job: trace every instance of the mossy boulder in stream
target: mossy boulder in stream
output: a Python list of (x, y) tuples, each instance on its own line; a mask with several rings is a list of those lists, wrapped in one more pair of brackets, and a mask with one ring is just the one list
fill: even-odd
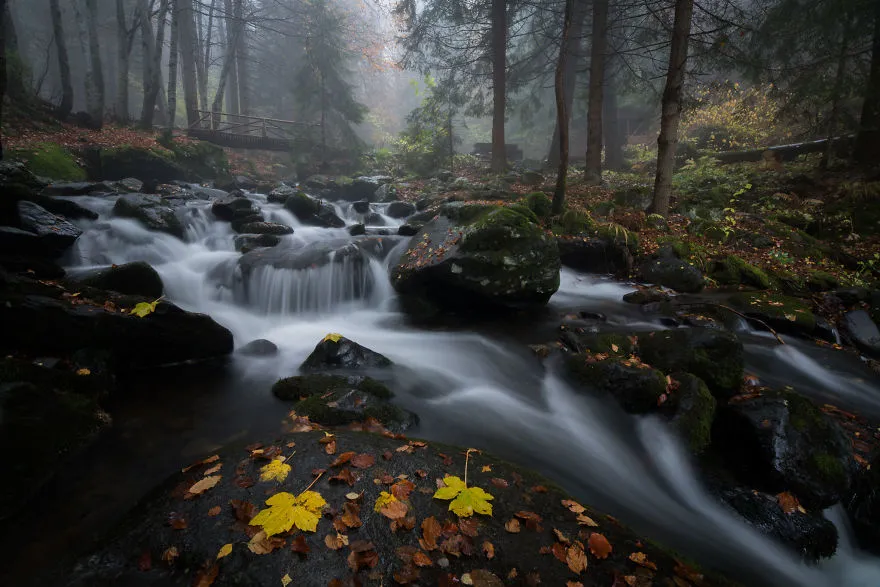
[[(491, 514), (459, 518), (449, 511), (450, 501), (433, 498), (438, 481), (449, 475), (465, 478), (465, 450), (459, 447), (341, 430), (333, 431), (334, 454), (328, 454), (329, 441), (322, 430), (286, 434), (265, 445), (251, 445), (251, 453), (231, 445), (203, 463), (175, 474), (146, 497), (97, 547), (64, 575), (64, 584), (73, 587), (100, 587), (114, 585), (187, 585), (212, 583), (215, 587), (276, 585), (289, 576), (295, 586), (406, 584), (435, 585), (563, 585), (575, 579), (586, 587), (608, 587), (620, 576), (635, 584), (673, 585), (677, 576), (700, 576), (701, 587), (731, 585), (705, 571), (687, 567), (674, 556), (612, 518), (576, 502), (547, 479), (482, 452), (468, 452), (468, 486), (490, 493)], [(307, 487), (322, 498), (314, 500), (313, 530), (286, 530), (269, 537), (261, 535), (256, 514), (285, 497), (277, 494), (299, 495)], [(280, 481), (260, 481), (261, 469), (270, 462), (265, 455), (287, 456), (291, 471)], [(381, 493), (396, 495), (398, 506), (384, 509), (395, 521), (375, 509)], [(596, 549), (608, 542), (608, 556), (600, 558), (590, 553), (590, 543)], [(554, 546), (564, 560), (540, 552), (540, 546)], [(222, 464), (222, 476), (205, 472)], [(186, 525), (168, 523), (171, 512)], [(316, 480), (311, 471), (325, 471)]]
[(638, 333), (638, 355), (646, 363), (665, 372), (685, 371), (693, 374), (702, 379), (716, 398), (726, 399), (737, 393), (742, 383), (744, 360), (742, 342), (732, 333), (721, 329), (699, 328), (683, 328), (672, 330), (658, 331), (647, 333)]
[(705, 284), (705, 280), (700, 270), (678, 256), (677, 252), (672, 246), (664, 245), (654, 256), (643, 263), (639, 270), (639, 278), (644, 281), (673, 289), (680, 292), (689, 293), (701, 291)]
[(841, 500), (847, 493), (855, 472), (851, 443), (841, 428), (808, 399), (790, 391), (768, 391), (760, 395), (734, 399), (720, 410), (713, 429), (713, 443), (725, 457), (730, 466), (743, 480), (769, 492), (790, 491), (809, 507), (825, 508)]
[(857, 539), (862, 547), (880, 555), (880, 452), (877, 452), (871, 459), (869, 466), (862, 469), (856, 477), (850, 493), (844, 502)]
[(672, 423), (692, 454), (701, 454), (711, 442), (711, 431), (717, 403), (703, 380), (689, 373), (677, 373), (670, 376), (676, 385), (670, 394), (670, 406), (674, 408), (675, 412), (672, 418)]
[(525, 307), (545, 304), (558, 288), (560, 263), (556, 242), (526, 216), (511, 208), (479, 204), (447, 204), (441, 210), (441, 215), (427, 225), (410, 240), (409, 246), (392, 272), (392, 284), (403, 296), (420, 299), (443, 309), (466, 310), (490, 307)]
[(136, 178), (144, 181), (164, 183), (176, 180), (191, 179), (200, 179), (187, 172), (176, 160), (173, 153), (165, 150), (124, 146), (115, 148), (103, 149), (100, 153), (100, 172), (95, 179), (110, 180), (121, 180), (127, 178)]
[(735, 295), (730, 298), (730, 305), (738, 311), (750, 318), (757, 319), (775, 329), (782, 332), (801, 335), (812, 335), (816, 330), (817, 323), (815, 316), (809, 306), (802, 300), (798, 298), (763, 292), (757, 293), (744, 293)]
[(272, 393), (281, 400), (295, 401), (292, 408), (298, 415), (308, 417), (311, 421), (324, 425), (333, 426), (342, 425), (374, 419), (393, 432), (401, 432), (409, 428), (418, 421), (417, 416), (390, 403), (393, 394), (386, 385), (372, 378), (360, 376), (345, 376), (322, 374), (310, 374), (281, 379), (272, 386)]
[(759, 289), (770, 289), (773, 285), (771, 278), (761, 269), (750, 264), (737, 255), (729, 255), (723, 259), (715, 262), (710, 275), (718, 284), (736, 286), (742, 285), (749, 286)]

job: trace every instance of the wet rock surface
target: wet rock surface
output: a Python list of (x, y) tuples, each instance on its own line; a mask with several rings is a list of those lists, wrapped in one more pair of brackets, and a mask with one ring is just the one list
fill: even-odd
[(155, 195), (133, 194), (124, 194), (117, 199), (112, 212), (118, 217), (131, 218), (139, 221), (149, 229), (167, 233), (182, 239), (184, 235), (183, 226), (172, 207), (160, 197)]
[(391, 367), (392, 363), (388, 358), (338, 334), (330, 334), (317, 344), (314, 350), (306, 359), (300, 367), (303, 372), (311, 372), (342, 369), (354, 370)]
[(134, 262), (120, 265), (115, 265), (105, 269), (79, 276), (76, 281), (83, 284), (94, 288), (114, 291), (122, 294), (135, 295), (156, 299), (162, 296), (164, 291), (164, 286), (160, 276), (149, 264), (142, 262)]

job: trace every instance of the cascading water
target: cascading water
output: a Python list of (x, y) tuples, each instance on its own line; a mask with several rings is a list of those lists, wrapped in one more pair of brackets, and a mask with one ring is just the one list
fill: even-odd
[[(387, 267), (399, 253), (403, 238), (375, 235), (379, 229), (371, 226), (366, 237), (351, 238), (346, 230), (305, 227), (278, 204), (268, 203), (263, 196), (251, 195), (267, 221), (284, 223), (296, 229), (263, 259), (245, 262), (235, 246), (236, 236), (228, 224), (214, 220), (208, 201), (189, 201), (184, 216), (187, 242), (146, 229), (135, 221), (111, 217), (113, 198), (81, 197), (76, 201), (100, 213), (99, 220), (79, 222), (84, 231), (68, 259), (71, 272), (139, 260), (150, 262), (162, 277), (168, 299), (186, 309), (207, 313), (234, 333), (237, 347), (256, 338), (268, 338), (280, 348), (277, 356), (258, 358), (235, 356), (236, 393), (267, 410), (283, 414), (284, 409), (262, 400), (273, 378), (291, 375), (324, 335), (336, 331), (395, 360), (394, 379), (399, 404), (421, 415), (420, 436), (467, 445), (478, 445), (546, 473), (586, 500), (593, 501), (666, 542), (750, 580), (750, 584), (856, 587), (880, 585), (880, 564), (853, 548), (839, 512), (833, 514), (843, 536), (837, 556), (818, 567), (809, 567), (729, 513), (702, 488), (678, 442), (656, 421), (628, 416), (598, 400), (580, 396), (520, 346), (476, 333), (426, 331), (410, 327), (396, 310)], [(561, 289), (550, 302), (556, 309), (579, 308), (606, 314), (610, 323), (658, 328), (619, 300), (629, 287), (564, 270)], [(749, 344), (750, 355), (784, 361), (800, 377), (822, 388), (845, 389), (843, 380), (792, 346), (781, 349)], [(366, 219), (350, 205), (336, 206), (336, 213), (351, 225)], [(383, 214), (384, 207), (373, 205), (372, 213), (391, 233), (400, 222)], [(219, 417), (219, 399), (201, 407), (200, 418)], [(877, 403), (880, 392), (865, 382), (856, 394)]]

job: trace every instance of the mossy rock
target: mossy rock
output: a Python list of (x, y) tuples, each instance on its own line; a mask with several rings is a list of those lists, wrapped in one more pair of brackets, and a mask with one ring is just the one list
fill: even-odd
[(543, 192), (532, 192), (524, 197), (522, 201), (537, 217), (542, 218), (549, 216), (552, 212), (552, 200), (548, 195)]
[(29, 148), (11, 150), (8, 154), (9, 158), (21, 160), (33, 174), (59, 181), (83, 181), (87, 179), (87, 174), (85, 170), (79, 163), (73, 153), (62, 146), (50, 143), (40, 143)]
[(601, 224), (596, 231), (597, 237), (607, 239), (618, 244), (626, 246), (630, 251), (634, 253), (638, 252), (640, 245), (640, 238), (638, 233), (631, 231), (620, 225), (615, 223)]
[(832, 290), (838, 287), (840, 283), (837, 277), (827, 272), (816, 270), (818, 271), (811, 271), (808, 275), (806, 283), (810, 290), (816, 292), (823, 292)]
[(515, 203), (507, 207), (520, 214), (528, 219), (535, 224), (539, 224), (539, 219), (537, 215), (528, 207), (522, 204)]
[(764, 292), (736, 294), (730, 298), (730, 304), (747, 316), (764, 322), (774, 329), (795, 334), (812, 334), (816, 328), (816, 318), (808, 305), (799, 298)]
[(535, 222), (537, 218), (526, 208), (517, 209), (513, 206), (496, 208), (473, 219), (464, 234), (460, 247), (463, 252), (490, 251), (499, 251), (510, 244), (510, 240), (540, 238), (543, 233)]
[(575, 235), (590, 234), (596, 230), (596, 223), (587, 211), (571, 209), (564, 212), (560, 220), (560, 227), (563, 235)]
[(677, 238), (669, 236), (664, 236), (657, 239), (657, 244), (661, 247), (669, 247), (675, 256), (680, 259), (689, 259), (692, 254), (692, 250), (690, 244)]
[(184, 143), (177, 141), (172, 141), (166, 146), (173, 152), (176, 163), (187, 171), (187, 175), (207, 179), (218, 178), (229, 174), (229, 163), (223, 148), (206, 141), (196, 141)]
[(566, 343), (577, 353), (605, 354), (612, 357), (625, 358), (634, 353), (637, 347), (637, 338), (626, 333), (594, 332), (586, 332), (580, 333), (570, 329), (566, 331)]
[(646, 218), (646, 225), (650, 228), (657, 230), (667, 231), (669, 230), (669, 226), (666, 218), (659, 214), (649, 214)]
[(718, 283), (724, 285), (745, 285), (754, 287), (760, 289), (770, 289), (773, 285), (771, 278), (761, 269), (750, 264), (741, 258), (735, 255), (729, 255), (723, 259), (714, 263), (712, 272), (709, 275)]
[(187, 173), (185, 169), (177, 163), (174, 155), (171, 151), (138, 147), (124, 146), (115, 148), (105, 149), (100, 151), (101, 173), (102, 177), (95, 179), (118, 180), (132, 177), (147, 181), (155, 181), (161, 183), (185, 179), (203, 179)]
[(741, 386), (744, 366), (743, 345), (734, 334), (725, 330), (705, 328), (683, 328), (681, 329), (638, 333), (638, 355), (646, 363), (667, 373), (686, 371), (705, 381), (713, 395), (719, 399), (727, 399), (738, 392)]
[(672, 420), (672, 424), (677, 430), (692, 454), (697, 455), (702, 454), (711, 442), (711, 431), (717, 403), (715, 398), (711, 393), (703, 380), (689, 373), (677, 373), (672, 375), (673, 380), (678, 381), (678, 388), (672, 394), (672, 400), (675, 406), (675, 415)]
[(627, 413), (641, 414), (655, 412), (666, 390), (667, 384), (665, 376), (659, 371), (641, 364), (633, 363), (630, 359), (621, 357), (610, 357), (598, 360), (593, 354), (576, 354), (567, 358), (566, 365), (568, 372), (577, 383), (580, 390), (594, 390), (611, 395)]
[[(483, 217), (488, 213), (498, 209), (498, 205), (492, 204), (457, 202), (451, 202), (442, 205), (440, 208), (440, 214), (460, 224), (469, 224)], [(432, 219), (433, 215), (426, 219), (428, 220)]]

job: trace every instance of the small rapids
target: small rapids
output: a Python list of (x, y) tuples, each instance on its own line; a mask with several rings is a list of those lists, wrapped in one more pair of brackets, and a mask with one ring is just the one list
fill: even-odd
[[(311, 249), (323, 252), (297, 266), (278, 262), (244, 264), (229, 223), (214, 221), (208, 201), (190, 201), (183, 215), (187, 241), (152, 231), (134, 221), (111, 217), (113, 198), (79, 197), (75, 201), (100, 213), (98, 220), (78, 222), (84, 230), (67, 261), (71, 272), (141, 260), (152, 264), (164, 280), (167, 298), (185, 309), (206, 313), (233, 332), (237, 347), (257, 338), (267, 338), (279, 347), (278, 355), (265, 358), (235, 357), (228, 390), (199, 405), (196, 419), (213, 422), (201, 444), (178, 446), (175, 455), (155, 455), (157, 462), (180, 459), (182, 454), (238, 436), (274, 432), (286, 409), (269, 395), (269, 386), (277, 377), (290, 376), (327, 332), (338, 332), (393, 359), (398, 403), (422, 417), (415, 435), (460, 445), (477, 446), (544, 473), (577, 495), (679, 550), (758, 585), (829, 587), (875, 587), (880, 585), (880, 561), (860, 553), (853, 543), (840, 508), (827, 512), (842, 533), (838, 554), (816, 567), (808, 566), (731, 514), (702, 488), (686, 453), (658, 421), (630, 416), (599, 400), (579, 395), (555, 375), (552, 364), (546, 370), (514, 336), (454, 330), (427, 330), (409, 326), (397, 308), (388, 270), (407, 239), (395, 236), (400, 221), (384, 216), (382, 205), (372, 205), (389, 236), (377, 234), (383, 227), (369, 226), (365, 237), (350, 238), (347, 230), (305, 227), (279, 205), (253, 194), (267, 221), (286, 223), (295, 229), (269, 255), (282, 251), (291, 258)], [(769, 382), (792, 385), (804, 393), (880, 414), (880, 389), (845, 373), (858, 372), (859, 365), (830, 365), (827, 349), (818, 354), (793, 341), (782, 347), (753, 332), (744, 333), (750, 370)], [(609, 323), (637, 329), (659, 327), (620, 300), (631, 287), (564, 269), (561, 287), (550, 303), (552, 312), (584, 309), (606, 315)], [(338, 205), (335, 212), (350, 225), (365, 220), (348, 205)], [(254, 422), (245, 432), (242, 422)]]

